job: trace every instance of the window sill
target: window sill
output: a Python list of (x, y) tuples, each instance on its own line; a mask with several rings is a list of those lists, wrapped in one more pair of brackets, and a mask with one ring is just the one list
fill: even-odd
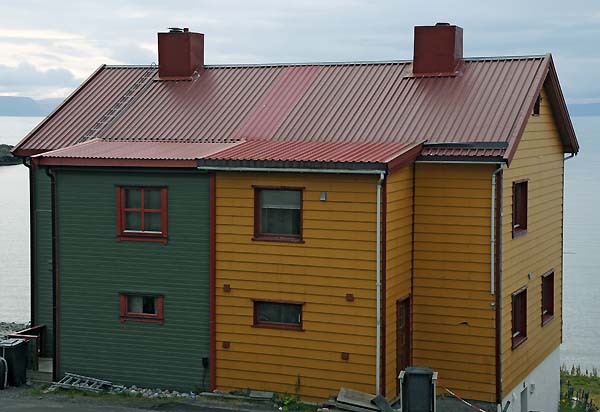
[(252, 327), (255, 328), (263, 328), (272, 329), (287, 330), (300, 331), (304, 331), (304, 329), (299, 325), (286, 324), (268, 323), (260, 323), (258, 324), (253, 324)]
[(120, 243), (120, 241), (130, 241), (153, 242), (166, 244), (168, 242), (168, 238), (161, 235), (157, 236), (153, 236), (140, 234), (136, 235), (137, 234), (127, 234), (117, 235), (117, 239)]
[(549, 323), (554, 319), (554, 315), (543, 315), (542, 319), (542, 323), (541, 326), (543, 327)]
[(521, 346), (522, 345), (527, 341), (527, 337), (526, 336), (524, 337), (517, 337), (512, 339), (512, 350), (514, 350)]
[(120, 319), (121, 323), (123, 323), (127, 321), (130, 322), (154, 323), (163, 324), (163, 319), (158, 318), (154, 317), (150, 317), (138, 316), (129, 315), (125, 316), (121, 316)]
[(514, 228), (512, 234), (512, 238), (515, 239), (519, 238), (527, 234), (528, 233), (527, 229), (524, 229)]
[(254, 241), (280, 242), (287, 243), (305, 243), (305, 242), (302, 238), (298, 237), (277, 236), (263, 235), (256, 235), (251, 239)]

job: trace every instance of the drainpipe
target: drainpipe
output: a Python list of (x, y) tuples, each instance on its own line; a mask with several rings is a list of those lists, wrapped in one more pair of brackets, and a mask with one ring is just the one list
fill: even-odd
[(58, 381), (58, 322), (58, 273), (57, 268), (58, 256), (57, 233), (58, 228), (56, 223), (57, 213), (56, 207), (57, 203), (56, 198), (56, 176), (54, 172), (51, 168), (47, 167), (45, 171), (51, 181), (51, 213), (52, 259), (52, 286), (53, 291), (52, 295), (53, 307), (53, 335), (54, 339), (53, 346), (54, 351), (53, 358), (53, 381)]
[(34, 194), (35, 192), (35, 176), (32, 161), (30, 157), (22, 158), (23, 165), (28, 168), (29, 180), (29, 210), (30, 232), (30, 311), (30, 322), (31, 326), (35, 326), (37, 324), (36, 313), (36, 304), (37, 298), (35, 276), (36, 268), (35, 231), (35, 203), (36, 199)]
[(505, 165), (501, 164), (499, 168), (495, 170), (492, 174), (491, 183), (492, 183), (491, 196), (491, 237), (490, 241), (491, 251), (491, 269), (490, 286), (491, 294), (493, 295), (496, 293), (495, 288), (495, 260), (496, 238), (496, 217), (495, 213), (496, 209), (496, 178), (498, 174), (504, 169)]
[(376, 323), (376, 393), (378, 396), (381, 392), (380, 391), (381, 351), (381, 195), (382, 185), (385, 179), (385, 173), (381, 171), (380, 177), (377, 183), (377, 194), (376, 243)]

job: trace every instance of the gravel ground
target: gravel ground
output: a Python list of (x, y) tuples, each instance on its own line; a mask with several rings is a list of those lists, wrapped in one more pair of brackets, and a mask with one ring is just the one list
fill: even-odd
[(17, 331), (25, 329), (30, 326), (29, 325), (29, 324), (22, 323), (8, 322), (0, 322), (0, 338), (1, 338), (11, 333), (17, 332)]

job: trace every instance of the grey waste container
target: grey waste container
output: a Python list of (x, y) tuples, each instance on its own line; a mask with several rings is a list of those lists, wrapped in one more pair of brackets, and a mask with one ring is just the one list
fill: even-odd
[[(6, 376), (6, 384), (10, 386), (19, 386), (26, 383), (26, 370), (28, 359), (28, 343), (25, 339), (11, 338), (6, 339), (0, 339), (0, 356), (5, 359), (8, 369), (7, 371), (1, 371), (0, 380), (0, 389), (4, 389), (5, 379)], [(4, 369), (4, 365), (1, 365), (0, 369)], [(4, 364), (1, 360), (0, 363)]]

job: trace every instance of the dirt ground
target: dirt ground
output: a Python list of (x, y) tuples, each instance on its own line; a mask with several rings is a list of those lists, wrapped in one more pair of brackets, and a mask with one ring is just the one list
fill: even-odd
[(76, 396), (61, 394), (43, 394), (40, 389), (30, 386), (24, 386), (17, 388), (9, 388), (5, 390), (0, 390), (0, 412), (39, 412), (54, 411), (77, 412), (132, 412), (153, 411), (210, 412), (234, 412), (239, 409), (228, 407), (222, 408), (181, 402), (155, 401), (137, 398), (115, 397), (98, 397)]

